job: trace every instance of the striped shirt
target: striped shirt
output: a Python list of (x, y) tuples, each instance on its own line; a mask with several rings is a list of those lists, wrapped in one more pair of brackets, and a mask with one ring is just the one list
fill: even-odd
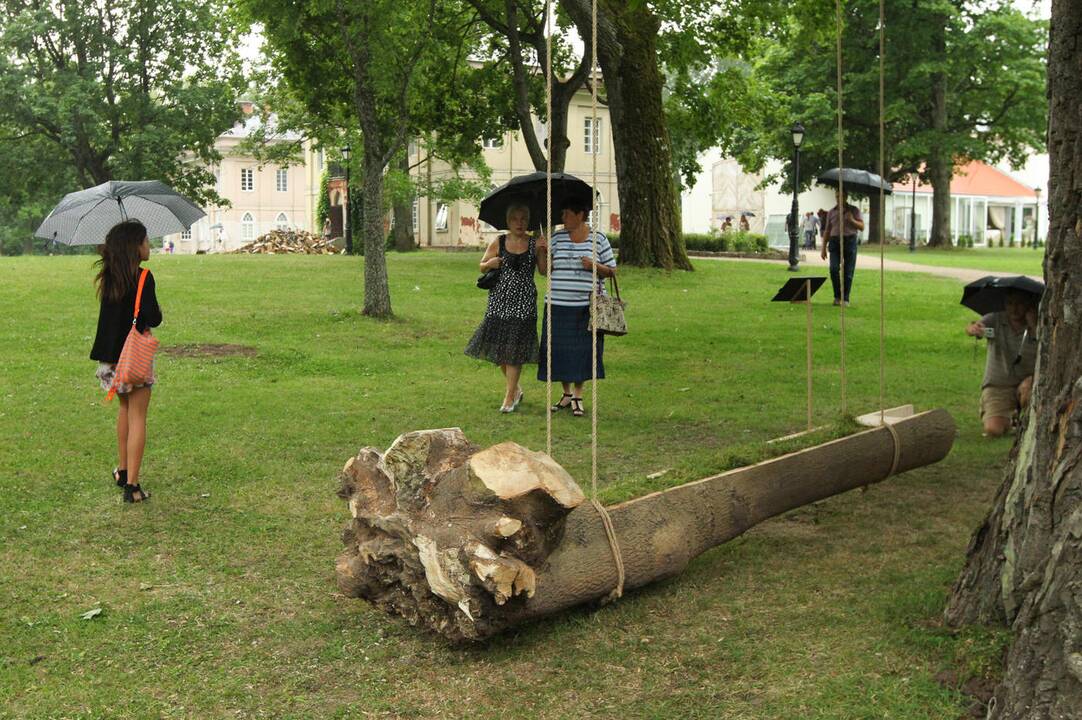
[[(596, 237), (598, 263), (610, 267), (616, 267), (616, 261), (607, 237), (602, 233), (596, 232), (584, 242), (576, 243), (571, 240), (567, 231), (562, 230), (555, 233), (551, 239), (552, 259), (552, 305), (578, 307), (589, 306), (592, 277), (592, 272), (583, 268), (581, 257), (592, 258), (593, 242)], [(602, 293), (605, 293), (600, 275), (598, 281)], [(544, 301), (549, 302), (547, 293)]]

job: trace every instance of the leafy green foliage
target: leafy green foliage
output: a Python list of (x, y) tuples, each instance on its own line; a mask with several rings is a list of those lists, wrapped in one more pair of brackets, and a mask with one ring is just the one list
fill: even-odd
[[(35, 3), (6, 0), (0, 1), (0, 122), (2, 155), (21, 152), (18, 144), (30, 142), (42, 154), (43, 162), (24, 165), (21, 171), (32, 180), (35, 198), (54, 193), (58, 183), (66, 192), (114, 179), (161, 179), (199, 203), (217, 200), (211, 167), (219, 158), (213, 147), (217, 137), (237, 120), (240, 64), (235, 51), (237, 37), (222, 0), (100, 0)], [(18, 198), (21, 179), (0, 171), (0, 197)], [(57, 171), (57, 160), (71, 167), (69, 171)]]
[[(885, 100), (885, 166), (891, 178), (899, 181), (920, 168), (937, 151), (959, 162), (974, 158), (993, 163), (1006, 159), (1018, 165), (1028, 153), (1042, 149), (1047, 106), (1044, 94), (1047, 23), (1030, 19), (1007, 2), (984, 3), (964, 0), (892, 0), (886, 3)], [(722, 141), (749, 170), (759, 170), (769, 157), (788, 161), (793, 154), (789, 125), (799, 119), (807, 130), (801, 151), (802, 185), (809, 185), (822, 170), (838, 166), (835, 21), (822, 3), (797, 2), (791, 6), (790, 31), (784, 42), (758, 42), (751, 75), (762, 98), (755, 102), (769, 111), (749, 113), (747, 103), (736, 105)], [(844, 164), (876, 171), (879, 163), (879, 45), (877, 0), (852, 0), (845, 5), (843, 41)], [(947, 127), (934, 128), (931, 109), (933, 80), (937, 73), (946, 74)], [(943, 51), (936, 49), (937, 29), (942, 28)]]

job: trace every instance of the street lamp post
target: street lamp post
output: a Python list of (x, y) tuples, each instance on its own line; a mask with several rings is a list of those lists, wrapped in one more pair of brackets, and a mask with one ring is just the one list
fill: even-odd
[(798, 120), (791, 128), (791, 132), (794, 148), (793, 179), (793, 199), (789, 225), (789, 271), (794, 272), (799, 271), (798, 237), (800, 232), (799, 223), (799, 210), (798, 197), (800, 181), (800, 148), (804, 140), (805, 128)]
[(347, 144), (340, 150), (345, 163), (345, 176), (346, 184), (345, 201), (343, 217), (345, 236), (346, 253), (350, 255), (353, 253), (351, 224), (352, 225), (350, 216), (351, 212), (350, 195), (350, 167), (351, 147)]
[(916, 246), (916, 231), (915, 196), (917, 181), (917, 174), (914, 172), (912, 180), (911, 207), (909, 249), (910, 252), (915, 252)]
[(1036, 207), (1034, 219), (1034, 226), (1035, 230), (1034, 235), (1033, 247), (1036, 248), (1040, 246), (1039, 229), (1040, 203), (1040, 197), (1042, 191), (1040, 187), (1036, 187), (1034, 190), (1036, 198)]

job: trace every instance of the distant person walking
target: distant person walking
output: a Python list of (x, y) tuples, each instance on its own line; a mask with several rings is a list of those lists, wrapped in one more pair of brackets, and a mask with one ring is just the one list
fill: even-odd
[(726, 216), (721, 227), (721, 232), (730, 232), (732, 229), (732, 216)]
[(820, 225), (820, 219), (810, 211), (805, 214), (803, 225), (804, 237), (804, 247), (807, 249), (816, 249), (816, 238)]
[(741, 232), (750, 232), (750, 225), (746, 215), (742, 214), (739, 221), (739, 228)]
[[(859, 208), (847, 203), (847, 193), (837, 191), (837, 205), (828, 212), (825, 231), (826, 239), (821, 252), (821, 258), (826, 259), (829, 251), (830, 261), (829, 267), (835, 307), (844, 303), (848, 307), (857, 255), (857, 235), (865, 226)], [(840, 278), (840, 267), (844, 259), (844, 279)]]
[(816, 214), (819, 221), (819, 234), (825, 244), (826, 234), (826, 227), (827, 211), (821, 207)]
[[(118, 463), (113, 473), (114, 482), (124, 490), (124, 501), (131, 503), (145, 501), (150, 495), (140, 487), (140, 474), (146, 439), (146, 419), (154, 377), (144, 384), (134, 386), (123, 383), (114, 383), (117, 363), (132, 325), (141, 263), (149, 259), (150, 249), (146, 228), (138, 220), (128, 220), (115, 226), (107, 233), (104, 244), (99, 246), (100, 259), (96, 264), (100, 269), (96, 277), (97, 292), (100, 302), (97, 330), (90, 358), (99, 362), (96, 375), (103, 390), (114, 388), (120, 401), (116, 426)], [(162, 324), (162, 314), (156, 296), (154, 276), (148, 272), (142, 292), (138, 319), (135, 325), (139, 333)]]

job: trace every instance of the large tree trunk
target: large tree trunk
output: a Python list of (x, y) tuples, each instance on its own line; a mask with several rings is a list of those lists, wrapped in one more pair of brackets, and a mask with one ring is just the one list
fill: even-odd
[(370, 317), (385, 318), (390, 317), (392, 313), (387, 272), (383, 222), (384, 214), (382, 197), (383, 189), (383, 160), (366, 146), (364, 161), (364, 227), (363, 238), (365, 255), (364, 260), (364, 301), (363, 314)]
[[(927, 164), (929, 180), (933, 188), (932, 213), (932, 221), (928, 244), (937, 247), (948, 247), (952, 246), (951, 229), (951, 198), (950, 185), (953, 174), (953, 159), (949, 149), (944, 144), (948, 132), (947, 89), (948, 75), (941, 71), (932, 74), (931, 102), (933, 139)], [(945, 63), (946, 51), (945, 28), (941, 27), (934, 29), (933, 50)]]
[[(416, 246), (414, 235), (413, 216), (413, 200), (409, 198), (396, 198), (393, 204), (394, 224), (394, 244), (397, 252), (408, 252), (414, 250)], [(404, 153), (400, 157), (399, 168), (408, 178), (410, 167), (408, 155)]]
[[(546, 456), (507, 442), (479, 452), (457, 428), (409, 433), (398, 438), (385, 454), (367, 447), (345, 464), (340, 495), (347, 500), (353, 517), (343, 536), (346, 548), (337, 561), (338, 585), (345, 595), (360, 597), (456, 641), (485, 638), (515, 625), (606, 597), (617, 584), (617, 568), (601, 515), (562, 468)], [(938, 409), (900, 421), (891, 429), (878, 428), (752, 466), (701, 480), (608, 508), (626, 574), (625, 588), (636, 588), (680, 573), (691, 559), (766, 519), (826, 497), (883, 480), (892, 474), (939, 461), (950, 451), (956, 428), (947, 412)]]
[[(662, 106), (663, 78), (658, 64), (657, 41), (660, 23), (647, 4), (625, 0), (601, 0), (598, 4), (598, 61), (603, 73), (612, 126), (622, 227), (619, 258), (621, 264), (690, 270), (692, 266), (686, 253), (676, 201), (677, 187), (673, 181), (671, 144)], [(591, 36), (591, 9), (589, 0), (561, 0), (561, 4), (572, 18), (583, 38)]]
[(1074, 0), (1053, 0), (1048, 70), (1050, 109), (1049, 144), (1050, 151), (1049, 228), (1045, 272), (1047, 287), (1040, 310), (1038, 359), (1033, 400), (991, 512), (972, 539), (965, 566), (954, 587), (945, 616), (950, 623), (1007, 622), (1015, 635), (989, 717), (999, 719), (1053, 720), (1082, 717), (1082, 463), (1082, 324), (1082, 193), (1082, 5)]

